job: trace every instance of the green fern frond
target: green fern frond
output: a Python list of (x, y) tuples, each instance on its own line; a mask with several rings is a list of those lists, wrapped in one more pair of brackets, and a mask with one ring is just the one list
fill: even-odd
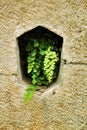
[(55, 43), (57, 43), (57, 40), (53, 39), (52, 41), (53, 36), (51, 37), (52, 36), (46, 33), (42, 38), (38, 40), (39, 39), (31, 39), (29, 40), (26, 48), (27, 56), (27, 72), (31, 77), (32, 81), (32, 85), (28, 85), (26, 92), (24, 95), (24, 102), (26, 103), (34, 96), (35, 92), (35, 90), (39, 87), (37, 86), (48, 85), (53, 82), (53, 80), (57, 78), (57, 63), (58, 63), (60, 59), (59, 55), (61, 50), (61, 48), (57, 48), (57, 46), (55, 46)]

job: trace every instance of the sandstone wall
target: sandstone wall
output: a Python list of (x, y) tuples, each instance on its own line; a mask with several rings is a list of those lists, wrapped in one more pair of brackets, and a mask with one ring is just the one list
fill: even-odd
[[(0, 130), (87, 130), (87, 25), (86, 21), (87, 19), (87, 0), (0, 0)], [(40, 25), (45, 27), (63, 37), (64, 41), (63, 40), (62, 63), (61, 80), (61, 84), (55, 85), (48, 89), (43, 93), (36, 92), (34, 98), (27, 104), (23, 104), (23, 96), (26, 90), (26, 85), (18, 82), (18, 69), (19, 67), (18, 60), (17, 37), (30, 30)], [(63, 63), (66, 59), (66, 64)]]

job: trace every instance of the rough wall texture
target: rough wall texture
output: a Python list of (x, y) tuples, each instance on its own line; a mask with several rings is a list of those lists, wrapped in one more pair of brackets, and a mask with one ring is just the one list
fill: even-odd
[[(86, 35), (87, 29), (86, 23), (87, 17), (87, 0), (0, 0), (0, 130), (87, 130), (87, 33)], [(55, 85), (48, 89), (43, 93), (36, 92), (36, 94), (32, 100), (27, 104), (23, 104), (23, 95), (26, 90), (26, 85), (20, 84), (18, 82), (18, 63), (17, 42), (16, 38), (25, 32), (26, 32), (40, 25), (45, 27), (63, 37), (64, 41), (63, 43), (62, 60), (66, 60), (66, 64), (62, 64), (62, 70), (61, 74), (62, 80), (60, 85)]]

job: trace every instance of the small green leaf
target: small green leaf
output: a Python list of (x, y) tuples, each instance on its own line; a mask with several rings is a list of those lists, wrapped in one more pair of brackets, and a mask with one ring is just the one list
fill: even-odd
[(35, 39), (34, 42), (34, 47), (38, 47), (39, 45), (39, 41), (38, 43)]
[(34, 95), (35, 91), (30, 91), (28, 94), (28, 92), (24, 94), (24, 103), (26, 103), (30, 100), (31, 100)]

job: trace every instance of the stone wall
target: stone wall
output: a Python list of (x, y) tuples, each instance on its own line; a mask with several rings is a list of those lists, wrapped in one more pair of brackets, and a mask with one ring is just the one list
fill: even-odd
[[(87, 15), (86, 16), (87, 9), (87, 1), (85, 0), (26, 0), (0, 0), (0, 130), (87, 130), (87, 39), (87, 33), (86, 35), (87, 29), (86, 23)], [(19, 60), (17, 41), (17, 37), (30, 30), (38, 26), (42, 26), (63, 37), (64, 41), (63, 42), (62, 58), (61, 59), (62, 63), (61, 80), (61, 84), (57, 84), (52, 86), (41, 93), (37, 91), (34, 97), (31, 101), (26, 104), (23, 103), (23, 96), (26, 90), (26, 84), (18, 83), (18, 69), (19, 65), (18, 58)]]

